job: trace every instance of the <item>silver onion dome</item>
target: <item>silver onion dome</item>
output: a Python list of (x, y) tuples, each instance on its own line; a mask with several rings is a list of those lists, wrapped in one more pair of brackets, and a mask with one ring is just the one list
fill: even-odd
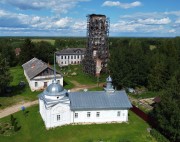
[(47, 87), (46, 91), (50, 93), (55, 93), (62, 92), (64, 89), (61, 85), (54, 81), (54, 82)]
[(42, 93), (49, 96), (56, 96), (63, 95), (68, 91), (66, 90), (59, 84), (59, 82), (58, 84), (56, 80), (52, 80), (54, 81), (46, 88), (46, 90)]

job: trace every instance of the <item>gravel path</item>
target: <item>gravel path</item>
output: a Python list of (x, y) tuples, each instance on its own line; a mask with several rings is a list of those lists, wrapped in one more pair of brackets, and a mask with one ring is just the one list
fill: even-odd
[(18, 104), (14, 105), (10, 107), (8, 107), (4, 109), (0, 110), (0, 118), (2, 118), (9, 115), (14, 113), (20, 111), (22, 106), (27, 107), (37, 104), (38, 104), (38, 100), (30, 102), (22, 103), (24, 102), (22, 102)]

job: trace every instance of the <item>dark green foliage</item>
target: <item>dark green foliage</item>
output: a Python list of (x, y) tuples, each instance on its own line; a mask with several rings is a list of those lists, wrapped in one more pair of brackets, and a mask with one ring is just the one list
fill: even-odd
[(16, 118), (12, 115), (11, 114), (10, 120), (12, 127), (13, 125), (14, 132), (18, 132), (16, 131), (20, 130), (21, 126), (18, 126), (18, 123)]
[(50, 44), (51, 43), (44, 41), (42, 41), (35, 44), (35, 50), (34, 57), (35, 57), (42, 60), (43, 61), (47, 63), (53, 64), (55, 49), (55, 47)]
[[(163, 92), (161, 96), (161, 101), (155, 108), (152, 113), (152, 115), (157, 122), (157, 128), (159, 131), (173, 142), (180, 142), (180, 112), (179, 114), (180, 106), (180, 38), (178, 37), (176, 38), (145, 39), (141, 39), (133, 38), (134, 39), (127, 38), (121, 39), (111, 40), (110, 45), (111, 55), (110, 59), (109, 68), (111, 72), (115, 86), (121, 87), (134, 87), (143, 86), (147, 87), (151, 91), (159, 91)], [(149, 47), (154, 46), (148, 49), (148, 45)]]
[[(143, 48), (139, 47), (136, 45), (138, 47), (132, 47), (133, 41), (130, 42), (132, 43), (127, 43), (129, 42), (125, 40), (120, 43), (121, 47), (113, 48), (111, 50), (111, 55), (109, 64), (109, 68), (112, 75), (113, 80), (115, 85), (120, 88), (125, 87), (134, 87), (144, 85), (148, 84), (147, 83), (148, 65), (148, 64), (145, 59), (146, 58), (146, 54), (144, 53)], [(139, 43), (140, 42), (136, 43), (139, 44)]]
[(36, 53), (34, 42), (33, 44), (32, 41), (28, 38), (26, 39), (25, 40), (23, 44), (21, 49), (20, 58), (21, 64), (22, 64), (28, 61), (34, 57), (35, 57), (34, 54), (35, 53)]
[(15, 53), (15, 49), (11, 43), (13, 42), (9, 39), (0, 39), (0, 53), (4, 59), (5, 58), (7, 59), (5, 60), (9, 63), (9, 67), (10, 65), (11, 67), (17, 65), (18, 60), (17, 59)]
[[(139, 38), (110, 38), (110, 49), (111, 53), (109, 65), (109, 70), (112, 75), (115, 86), (120, 88), (125, 87), (134, 87), (143, 86), (148, 87), (149, 90), (154, 91), (160, 91), (166, 88), (168, 82), (178, 69), (180, 65), (180, 38), (165, 39), (161, 38), (151, 38), (147, 39)], [(154, 48), (150, 48), (152, 45)]]
[(6, 58), (3, 58), (1, 54), (0, 55), (0, 96), (2, 96), (5, 92), (6, 88), (10, 83), (10, 82), (12, 79), (11, 75), (10, 75), (8, 63), (6, 60)]
[(161, 97), (161, 101), (154, 109), (152, 113), (152, 115), (157, 121), (157, 128), (167, 137), (173, 142), (179, 142), (180, 140), (180, 112), (179, 114), (180, 106), (180, 71), (179, 71), (172, 77), (167, 86), (168, 86)]
[(12, 118), (10, 118), (11, 122), (11, 125), (14, 126), (16, 120), (13, 115), (9, 116)]
[(170, 142), (170, 141), (157, 131), (158, 130), (152, 129), (150, 132), (150, 133), (157, 141), (158, 142)]

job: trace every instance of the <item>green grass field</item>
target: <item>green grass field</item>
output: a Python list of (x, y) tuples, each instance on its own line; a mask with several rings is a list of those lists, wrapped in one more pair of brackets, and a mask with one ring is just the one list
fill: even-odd
[(52, 46), (53, 45), (55, 44), (55, 40), (53, 39), (33, 39), (35, 38), (31, 39), (33, 43), (34, 41), (35, 43), (43, 41), (49, 42)]
[[(6, 96), (2, 97), (0, 97), (0, 109), (2, 109), (9, 106), (13, 105), (20, 102), (31, 101), (35, 100), (39, 97), (36, 96), (41, 92), (35, 91), (36, 92), (31, 92), (31, 91), (24, 75), (24, 74), (23, 70), (21, 66), (16, 66), (18, 67), (14, 67), (10, 69), (11, 74), (13, 78), (12, 83), (11, 81), (10, 86), (12, 86), (12, 91), (13, 92), (6, 94)], [(18, 85), (20, 81), (22, 81), (26, 82), (26, 86), (23, 88), (19, 87)]]
[[(89, 75), (83, 72), (82, 70), (82, 66), (80, 65), (71, 65), (67, 67), (63, 67), (61, 70), (61, 72), (65, 73), (64, 77), (68, 80), (74, 80), (81, 84), (89, 85), (96, 84), (97, 84), (97, 79), (98, 81), (97, 77), (95, 77), (91, 75)], [(99, 83), (105, 82), (105, 81), (108, 76), (108, 75), (103, 74), (99, 79)], [(74, 73), (74, 72), (78, 75), (74, 75), (74, 76), (70, 74)]]
[[(17, 119), (18, 125), (22, 127), (19, 131), (14, 134), (10, 136), (4, 136), (0, 134), (0, 141), (3, 142), (19, 142), (17, 141), (26, 142), (80, 142), (132, 142), (156, 142), (152, 136), (147, 132), (148, 124), (146, 123), (132, 112), (130, 110), (129, 115), (129, 122), (127, 123), (123, 123), (117, 124), (119, 123), (109, 124), (103, 124), (81, 125), (70, 125), (54, 128), (55, 129), (46, 130), (43, 122), (38, 110), (38, 105), (26, 109), (28, 110), (25, 111), (29, 111), (27, 116), (25, 117), (22, 112), (15, 113), (14, 116)], [(10, 116), (0, 119), (0, 123), (6, 122), (10, 121)]]
[(137, 99), (151, 98), (161, 95), (162, 92), (157, 92), (147, 91), (141, 94), (133, 94), (129, 93), (129, 95)]

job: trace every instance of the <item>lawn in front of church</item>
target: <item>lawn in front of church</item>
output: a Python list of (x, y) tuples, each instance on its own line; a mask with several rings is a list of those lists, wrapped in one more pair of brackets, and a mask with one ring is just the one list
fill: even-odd
[[(147, 130), (147, 128), (150, 126), (140, 118), (133, 113), (134, 112), (129, 111), (129, 122), (127, 123), (102, 124), (80, 125), (70, 125), (59, 127), (53, 129), (47, 130), (45, 128), (44, 123), (39, 113), (39, 107), (40, 106), (36, 105), (34, 106), (26, 109), (27, 112), (25, 116), (23, 112), (18, 112), (13, 115), (16, 119), (18, 123), (19, 126), (21, 127), (19, 131), (9, 136), (4, 136), (0, 133), (0, 138), (1, 142), (10, 142), (14, 141), (29, 142), (101, 142), (99, 141), (106, 142), (156, 142), (152, 136), (151, 136)], [(0, 123), (9, 122), (10, 122), (10, 116), (0, 119)]]

